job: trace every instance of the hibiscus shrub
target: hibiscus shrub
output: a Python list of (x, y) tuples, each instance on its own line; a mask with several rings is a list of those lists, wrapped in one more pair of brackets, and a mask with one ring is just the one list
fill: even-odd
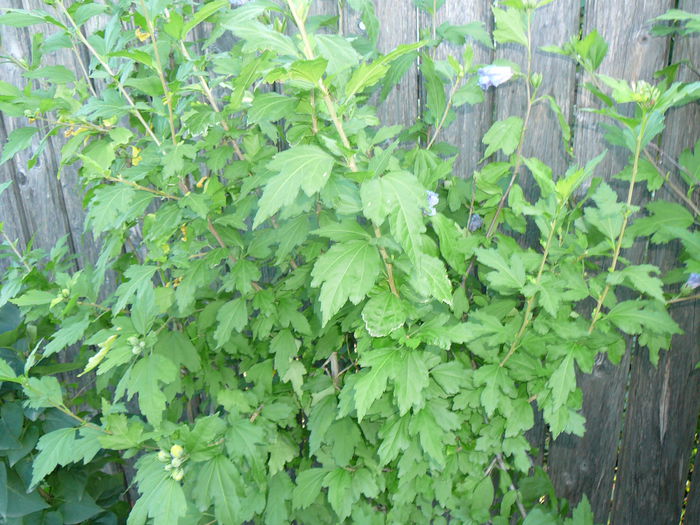
[[(38, 156), (49, 137), (61, 132), (69, 139), (61, 150), (60, 167), (75, 165), (84, 188), (88, 227), (101, 244), (99, 260), (77, 271), (62, 244), (47, 255), (35, 249), (22, 252), (6, 237), (8, 264), (0, 296), (21, 309), (24, 342), (0, 353), (1, 396), (18, 408), (13, 420), (2, 410), (4, 424), (36, 429), (16, 456), (0, 450), (2, 471), (38, 505), (13, 510), (12, 519), (74, 524), (65, 503), (73, 478), (98, 461), (104, 477), (129, 483), (131, 464), (137, 501), (125, 511), (108, 499), (83, 514), (82, 523), (116, 523), (128, 513), (128, 524), (351, 523), (593, 523), (587, 499), (574, 510), (556, 497), (525, 436), (539, 411), (553, 438), (585, 432), (575, 368), (589, 373), (599, 352), (617, 362), (626, 350), (626, 336), (635, 336), (654, 361), (680, 329), (667, 312), (667, 304), (691, 298), (700, 270), (697, 210), (690, 199), (700, 168), (698, 149), (683, 153), (680, 204), (646, 198), (667, 182), (654, 165), (657, 149), (649, 149), (662, 131), (667, 110), (699, 97), (700, 84), (674, 82), (674, 68), (666, 70), (656, 85), (626, 82), (595, 73), (607, 46), (595, 32), (548, 49), (579, 62), (609, 124), (606, 138), (630, 159), (617, 178), (626, 181), (621, 197), (595, 171), (605, 153), (556, 175), (543, 159), (522, 156), (533, 108), (544, 103), (558, 115), (567, 148), (572, 134), (555, 100), (545, 94), (548, 81), (528, 63), (474, 64), (472, 46), (515, 45), (532, 52), (530, 27), (542, 2), (511, 0), (496, 8), (493, 38), (480, 23), (440, 26), (433, 37), (381, 54), (376, 49), (378, 25), (371, 0), (352, 0), (367, 31), (357, 36), (337, 33), (338, 18), (310, 16), (308, 0), (196, 3), (189, 0), (108, 0), (104, 3), (51, 1), (51, 11), (4, 9), (0, 24), (18, 27), (49, 24), (55, 32), (36, 38), (31, 61), (16, 60), (30, 81), (21, 87), (0, 83), (2, 110), (22, 122), (5, 143), (0, 163), (33, 144)], [(485, 163), (462, 179), (451, 172), (459, 152), (440, 138), (460, 107), (482, 103), (485, 91), (507, 82), (526, 86), (525, 112), (496, 121), (483, 137)], [(376, 108), (417, 60), (425, 83), (425, 111), (412, 127), (387, 126), (378, 119)], [(684, 247), (678, 268), (662, 276), (658, 267), (628, 260), (626, 248), (645, 240), (658, 245), (679, 238)], [(80, 72), (41, 64), (41, 56), (82, 45), (91, 56)], [(538, 246), (524, 247), (517, 241), (527, 227), (541, 236)], [(526, 176), (536, 182), (540, 195), (528, 200), (519, 184)], [(455, 54), (438, 61), (433, 50), (447, 40)], [(206, 21), (206, 39), (193, 42), (193, 29)], [(431, 15), (441, 2), (416, 2)], [(9, 520), (7, 498), (0, 497), (0, 515)], [(101, 503), (92, 487), (83, 494)]]

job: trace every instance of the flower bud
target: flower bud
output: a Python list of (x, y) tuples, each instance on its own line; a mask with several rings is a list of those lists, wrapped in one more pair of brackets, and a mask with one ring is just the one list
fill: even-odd
[(158, 460), (163, 463), (168, 463), (171, 461), (171, 457), (169, 453), (168, 452), (164, 450), (160, 450), (157, 455)]
[(185, 458), (179, 457), (181, 458), (176, 458), (172, 459), (171, 463), (173, 466), (174, 467), (179, 467), (185, 462)]
[(184, 475), (184, 470), (180, 468), (173, 470), (171, 474), (172, 479), (176, 481), (180, 481), (183, 479)]
[(176, 444), (172, 446), (170, 450), (170, 454), (175, 458), (181, 458), (184, 454), (184, 450), (182, 446)]

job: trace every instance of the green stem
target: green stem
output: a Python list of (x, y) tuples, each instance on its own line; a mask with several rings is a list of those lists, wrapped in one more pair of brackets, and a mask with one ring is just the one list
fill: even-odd
[[(318, 86), (322, 94), (331, 119), (344, 147), (350, 151), (351, 145), (343, 126), (343, 124), (336, 111), (336, 105), (328, 89), (322, 79), (319, 79)], [(308, 60), (313, 60), (315, 57), (302, 17), (297, 10), (293, 0), (287, 0), (287, 4), (298, 28), (304, 47), (304, 54)], [(387, 271), (387, 277), (390, 289), (395, 296), (399, 297), (399, 293), (395, 283), (392, 263), (385, 248), (380, 246), (379, 251)], [(353, 154), (346, 159), (349, 170), (356, 173), (358, 170)], [(375, 238), (380, 239), (382, 235), (379, 226), (374, 226)]]
[(83, 44), (102, 66), (115, 83), (117, 87), (131, 107), (133, 112), (153, 141), (159, 146), (162, 145), (160, 141), (155, 135), (136, 106), (134, 101), (107, 63), (84, 36), (61, 0), (57, 0), (57, 4), (74, 29), (76, 35)]
[(9, 245), (16, 256), (23, 265), (28, 272), (31, 272), (32, 268), (27, 262), (14, 243), (12, 242), (4, 231), (2, 231), (2, 235), (7, 244)]
[[(647, 122), (647, 117), (645, 113), (641, 120), (639, 133), (636, 140), (632, 171), (626, 203), (626, 210), (620, 232), (614, 249), (613, 258), (607, 273), (611, 273), (616, 270), (626, 230), (631, 212), (631, 207), (634, 190), (639, 169), (639, 160), (641, 155), (642, 145), (642, 140), (645, 133)], [(600, 317), (603, 304), (611, 288), (611, 284), (606, 284), (605, 288), (598, 298), (597, 303), (592, 315), (591, 323), (587, 332), (591, 334), (596, 324)]]
[(453, 99), (460, 82), (464, 76), (464, 72), (460, 72), (455, 81), (450, 91), (447, 103), (444, 111), (440, 121), (435, 129), (431, 138), (426, 147), (426, 149), (430, 149), (434, 143), (446, 120), (453, 103)]
[[(502, 368), (516, 350), (531, 320), (531, 313), (535, 303), (536, 291), (528, 300), (522, 324), (513, 341), (507, 354), (499, 364)], [(556, 216), (550, 225), (550, 231), (546, 242), (538, 272), (534, 283), (536, 287), (540, 285), (544, 269), (555, 234), (557, 223)], [(561, 211), (561, 207), (557, 212), (557, 218)]]
[(141, 4), (144, 16), (146, 20), (153, 46), (154, 55), (156, 59), (157, 71), (164, 92), (169, 115), (169, 122), (173, 144), (177, 147), (177, 141), (172, 104), (172, 93), (169, 89), (168, 84), (165, 78), (160, 54), (157, 43), (155, 32), (155, 27), (145, 4), (144, 0), (141, 0)]

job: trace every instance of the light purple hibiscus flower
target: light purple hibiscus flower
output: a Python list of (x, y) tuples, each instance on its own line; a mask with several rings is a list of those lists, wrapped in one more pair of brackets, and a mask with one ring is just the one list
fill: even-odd
[(435, 208), (439, 202), (439, 198), (438, 194), (432, 191), (426, 190), (428, 207), (423, 210), (424, 215), (431, 216), (435, 216), (437, 212)]
[(693, 290), (699, 287), (700, 287), (700, 273), (691, 273), (688, 279), (684, 285), (684, 287), (689, 288), (687, 289)]
[(479, 76), (478, 81), (479, 86), (484, 90), (488, 89), (491, 86), (496, 87), (508, 81), (513, 76), (514, 72), (510, 66), (504, 66), (490, 65), (479, 69), (478, 73)]
[(483, 223), (483, 219), (480, 215), (475, 213), (470, 217), (468, 225), (468, 228), (470, 232), (474, 232), (482, 227)]

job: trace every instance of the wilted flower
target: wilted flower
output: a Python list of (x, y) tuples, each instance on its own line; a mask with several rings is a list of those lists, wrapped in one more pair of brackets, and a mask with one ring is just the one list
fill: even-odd
[(435, 208), (439, 202), (439, 198), (438, 194), (432, 191), (426, 190), (427, 196), (428, 207), (423, 211), (424, 215), (431, 216), (435, 216), (437, 212)]
[(481, 228), (483, 224), (483, 220), (481, 216), (479, 214), (475, 214), (470, 217), (468, 225), (469, 232), (473, 232)]
[(684, 287), (688, 289), (693, 290), (696, 288), (700, 287), (700, 273), (691, 273), (688, 279), (684, 285)]
[(505, 66), (490, 65), (478, 70), (478, 85), (484, 90), (491, 86), (496, 87), (508, 81), (512, 77), (514, 73), (511, 67)]

